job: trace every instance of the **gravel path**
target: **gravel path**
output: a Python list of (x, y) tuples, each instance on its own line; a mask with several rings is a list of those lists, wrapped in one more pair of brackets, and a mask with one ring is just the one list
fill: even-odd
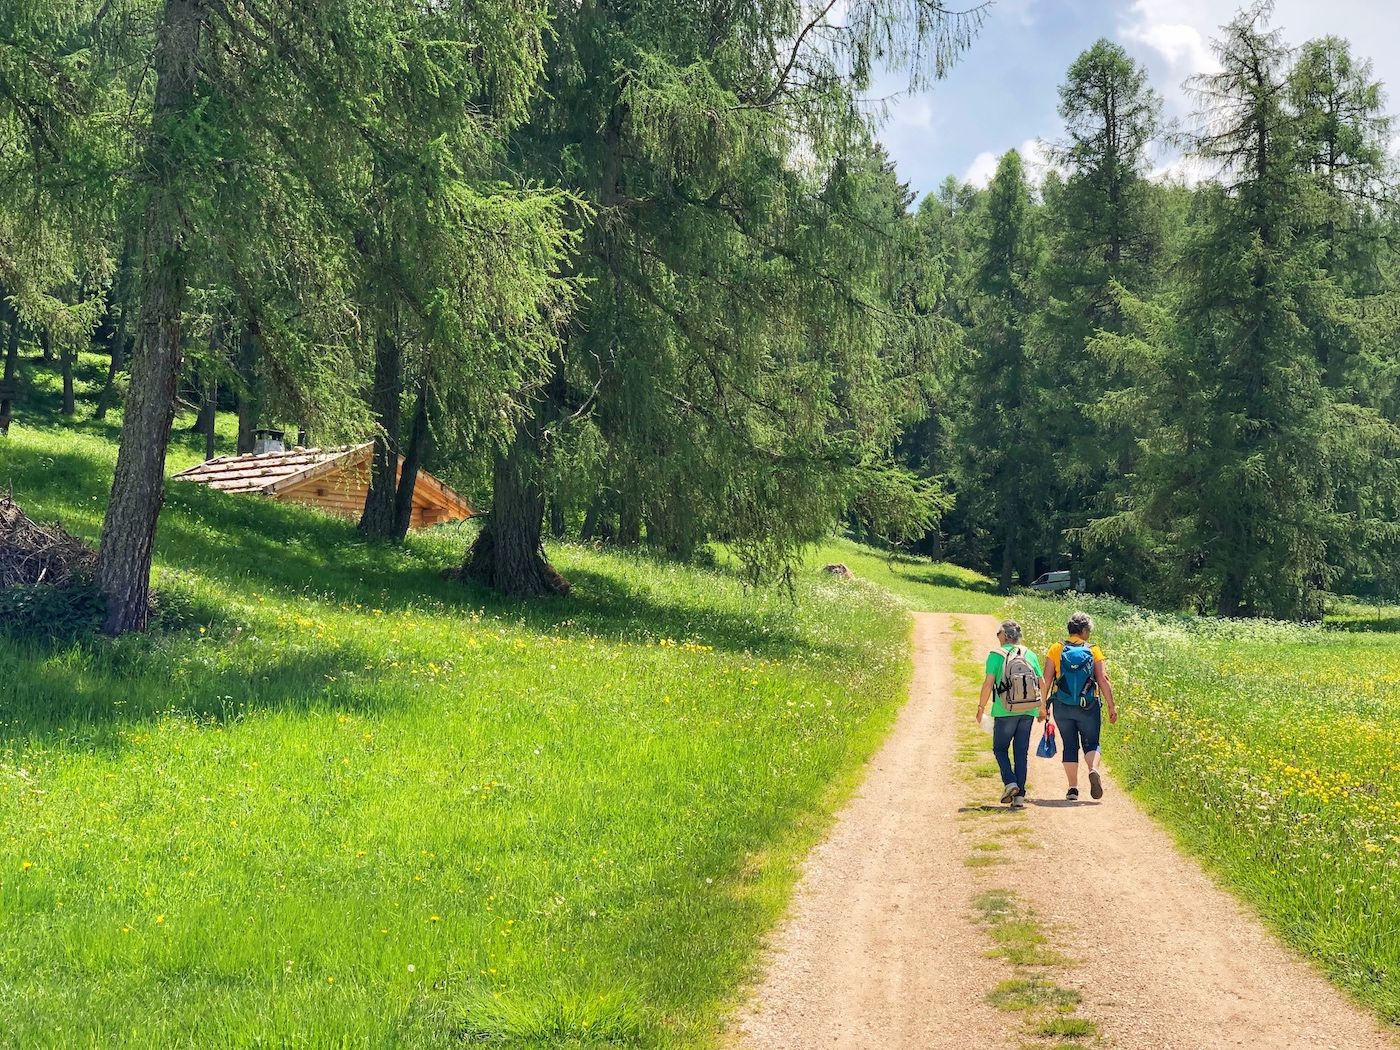
[[(988, 938), (971, 920), (971, 897), (989, 886), (1018, 886), (1074, 964), (1053, 977), (1084, 995), (1079, 1014), (1100, 1024), (1100, 1045), (1129, 1050), (1205, 1050), (1242, 1046), (1269, 1050), (1396, 1050), (1400, 1041), (1281, 944), (1191, 860), (1106, 776), (1107, 795), (1100, 803), (1063, 804), (1064, 779), (1058, 761), (1033, 760), (1026, 812), (1031, 835), (1005, 838), (1004, 863), (974, 870), (964, 864), (971, 842), (958, 815), (987, 781), (970, 788), (956, 773), (951, 646), (959, 619), (980, 652), (996, 641), (992, 617), (918, 614), (914, 631), (915, 671), (908, 703), (859, 792), (839, 817), (830, 837), (810, 855), (788, 919), (774, 936), (767, 973), (735, 1024), (735, 1045), (743, 1050), (925, 1050), (944, 1048), (1003, 1050), (1020, 1044), (1018, 1020), (984, 1005), (985, 991), (1013, 973), (1001, 960), (987, 958)], [(995, 824), (975, 825), (980, 838), (995, 835)], [(972, 718), (965, 696), (956, 717)], [(1072, 901), (1061, 889), (1073, 882)]]

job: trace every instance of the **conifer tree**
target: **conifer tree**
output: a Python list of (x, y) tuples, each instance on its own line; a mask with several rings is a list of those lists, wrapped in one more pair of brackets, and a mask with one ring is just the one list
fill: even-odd
[[(10, 25), (29, 59), (49, 62), (65, 74), (38, 78), (39, 85), (75, 85), (63, 100), (77, 134), (55, 149), (47, 131), (28, 143), (27, 158), (62, 175), (39, 185), (115, 186), (138, 214), (135, 348), (112, 495), (103, 529), (97, 574), (112, 634), (142, 628), (146, 621), (152, 546), (163, 493), (165, 454), (186, 347), (232, 295), (244, 338), (255, 338), (260, 381), (305, 419), (317, 411), (346, 431), (365, 419), (356, 399), (364, 372), (361, 331), (379, 328), (380, 301), (367, 302), (366, 287), (388, 288), (424, 331), (423, 345), (471, 347), (479, 356), (442, 355), (444, 373), (484, 416), (509, 418), (516, 406), (506, 397), (483, 405), (477, 393), (535, 370), (558, 331), (557, 311), (569, 295), (555, 275), (566, 242), (560, 193), (511, 186), (486, 165), (491, 142), (525, 115), (539, 75), (547, 13), (541, 2), (423, 5), (408, 2), (311, 5), (272, 0), (228, 4), (206, 0), (106, 0), (63, 7), (27, 3)], [(430, 253), (402, 282), (407, 257), (379, 251), (375, 223), (388, 218)], [(24, 99), (0, 98), (0, 117), (24, 126)], [(128, 85), (116, 72), (150, 66), (151, 78)], [(110, 156), (137, 161), (100, 170), (90, 159)], [(64, 65), (76, 39), (83, 43), (82, 61)], [(404, 133), (402, 117), (422, 113), (410, 124), (417, 137)]]
[(1017, 567), (1024, 577), (1033, 570), (1045, 477), (1039, 396), (1028, 343), (1028, 326), (1037, 306), (1036, 273), (1040, 248), (1034, 209), (1020, 154), (1013, 149), (1002, 156), (976, 216), (966, 292), (969, 349), (959, 385), (957, 441), (961, 449), (959, 492), (976, 526), (989, 537), (1002, 590), (1009, 590)]
[(1159, 597), (1193, 601), (1223, 616), (1268, 614), (1287, 618), (1317, 613), (1321, 593), (1336, 578), (1341, 554), (1355, 537), (1354, 522), (1338, 499), (1337, 451), (1356, 443), (1358, 428), (1388, 430), (1384, 421), (1347, 403), (1325, 384), (1317, 350), (1319, 316), (1344, 319), (1344, 292), (1325, 269), (1326, 245), (1309, 217), (1317, 213), (1318, 194), (1300, 146), (1299, 115), (1289, 104), (1288, 51), (1277, 32), (1265, 27), (1272, 6), (1262, 2), (1230, 22), (1215, 47), (1222, 69), (1198, 80), (1205, 122), (1194, 143), (1197, 156), (1218, 166), (1223, 181), (1198, 192), (1189, 237), (1179, 263), (1180, 283), (1170, 297), (1152, 306), (1124, 295), (1136, 325), (1134, 337), (1101, 336), (1099, 346), (1108, 356), (1133, 369), (1138, 383), (1118, 407), (1150, 423), (1130, 511), (1100, 520), (1093, 529), (1109, 538), (1125, 530), (1143, 537), (1159, 557)]
[(547, 486), (561, 492), (555, 459), (590, 459), (598, 485), (589, 522), (611, 517), (614, 533), (629, 543), (645, 532), (678, 552), (713, 534), (729, 541), (753, 572), (785, 565), (799, 545), (818, 536), (844, 511), (862, 466), (894, 440), (886, 394), (895, 369), (882, 351), (903, 337), (879, 286), (884, 241), (853, 191), (868, 178), (869, 119), (856, 97), (879, 57), (937, 74), (966, 46), (982, 14), (959, 15), (934, 0), (859, 0), (837, 18), (830, 3), (674, 5), (638, 0), (620, 5), (556, 3), (545, 101), (513, 144), (518, 164), (541, 179), (558, 177), (593, 209), (569, 272), (588, 281), (589, 301), (569, 326), (548, 378), (521, 394), (534, 406), (496, 456), (491, 514), (466, 563), (467, 575), (509, 594), (532, 595), (567, 589), (541, 551)]
[[(1160, 130), (1161, 101), (1148, 83), (1147, 72), (1118, 45), (1101, 39), (1075, 59), (1061, 88), (1059, 112), (1065, 123), (1065, 137), (1050, 150), (1064, 178), (1053, 171), (1044, 188), (1048, 247), (1044, 270), (1046, 308), (1036, 320), (1037, 365), (1044, 401), (1042, 413), (1054, 482), (1044, 542), (1059, 544), (1062, 533), (1083, 528), (1090, 519), (1111, 511), (1124, 494), (1125, 481), (1133, 472), (1137, 427), (1108, 425), (1098, 410), (1100, 399), (1130, 381), (1089, 356), (1086, 346), (1096, 332), (1122, 333), (1123, 323), (1116, 287), (1147, 296), (1155, 287), (1162, 246), (1162, 189), (1149, 182), (1151, 150)], [(1109, 548), (1101, 543), (1077, 569), (1103, 583), (1134, 590), (1139, 553), (1129, 546)]]

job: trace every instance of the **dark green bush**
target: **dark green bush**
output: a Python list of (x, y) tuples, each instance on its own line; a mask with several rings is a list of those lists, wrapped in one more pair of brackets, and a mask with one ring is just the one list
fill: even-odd
[(84, 581), (60, 588), (43, 585), (14, 586), (0, 591), (0, 633), (16, 639), (53, 643), (74, 641), (97, 633), (101, 627), (106, 606), (101, 595), (90, 582)]

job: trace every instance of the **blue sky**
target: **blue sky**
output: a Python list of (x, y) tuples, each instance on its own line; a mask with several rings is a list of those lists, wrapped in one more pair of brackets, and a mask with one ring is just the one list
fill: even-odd
[[(1038, 139), (1054, 141), (1060, 134), (1057, 89), (1074, 57), (1101, 36), (1118, 42), (1149, 69), (1153, 85), (1163, 97), (1167, 116), (1191, 125), (1192, 106), (1181, 85), (1189, 76), (1213, 66), (1209, 41), (1241, 5), (1237, 0), (997, 0), (977, 41), (949, 77), (924, 93), (901, 92), (905, 81), (892, 75), (882, 78), (873, 95), (893, 95), (880, 136), (897, 163), (902, 178), (920, 195), (933, 189), (949, 174), (981, 184), (989, 178), (999, 154), (1020, 147), (1035, 171)], [(1373, 60), (1377, 77), (1400, 91), (1400, 4), (1384, 0), (1278, 0), (1273, 20), (1291, 44), (1329, 33), (1349, 38), (1357, 54)], [(1164, 153), (1158, 160), (1166, 168), (1174, 158)]]

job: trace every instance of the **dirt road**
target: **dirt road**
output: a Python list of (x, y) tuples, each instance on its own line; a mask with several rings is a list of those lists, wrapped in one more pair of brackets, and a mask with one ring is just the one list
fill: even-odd
[[(956, 701), (950, 649), (960, 621), (980, 653), (995, 642), (996, 622), (990, 617), (919, 614), (914, 630), (915, 668), (909, 704), (829, 837), (808, 859), (788, 920), (775, 935), (765, 977), (735, 1024), (735, 1045), (746, 1050), (973, 1050), (1050, 1044), (1022, 1038), (1020, 1021), (985, 1004), (985, 992), (1014, 973), (1006, 962), (986, 956), (991, 942), (972, 917), (973, 895), (992, 887), (1016, 888), (1053, 932), (1054, 945), (1075, 961), (1052, 975), (1057, 982), (1082, 994), (1081, 1015), (1098, 1023), (1101, 1046), (1133, 1050), (1204, 1050), (1242, 1046), (1271, 1050), (1396, 1050), (1400, 1042), (1282, 945), (1176, 847), (1113, 783), (1110, 767), (1104, 801), (1065, 804), (1059, 761), (1033, 761), (1027, 810), (978, 823), (976, 810), (992, 786), (957, 775), (955, 718), (972, 718), (966, 695)], [(1007, 838), (996, 865), (968, 867), (973, 840), (996, 836), (999, 821), (1025, 820), (1030, 834)]]

